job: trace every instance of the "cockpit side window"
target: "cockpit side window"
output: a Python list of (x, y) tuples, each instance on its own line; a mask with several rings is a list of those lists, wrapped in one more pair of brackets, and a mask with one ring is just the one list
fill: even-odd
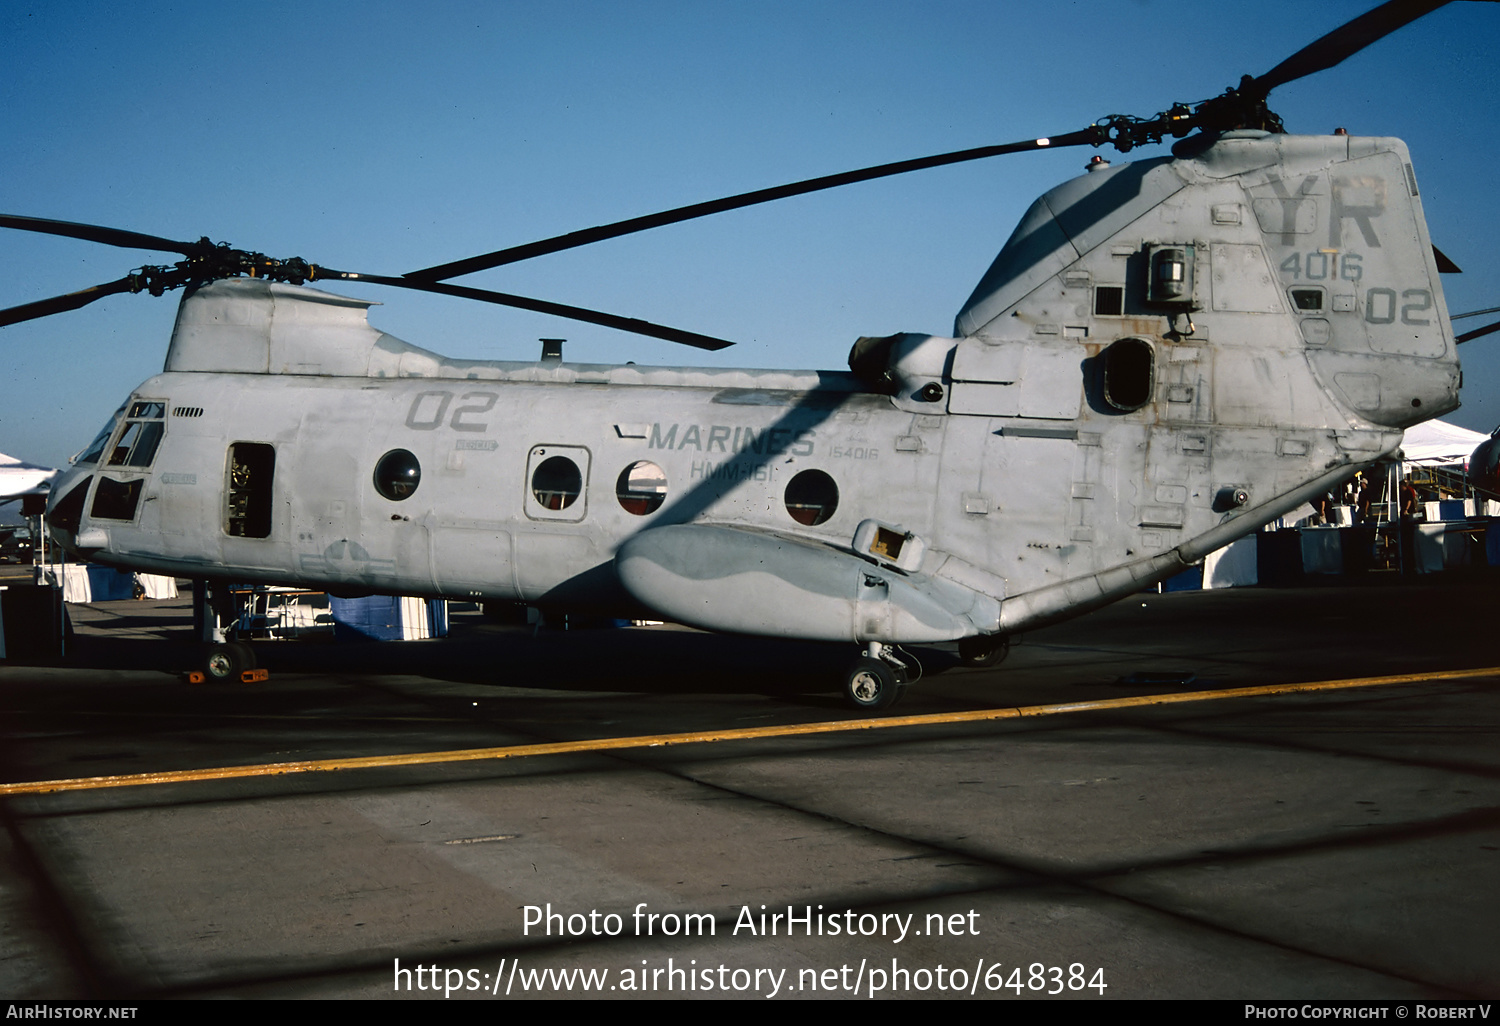
[(145, 469), (151, 466), (164, 431), (166, 403), (154, 401), (138, 401), (131, 404), (124, 427), (110, 452), (107, 465)]
[(121, 416), (126, 411), (123, 406), (115, 412), (89, 445), (74, 461), (75, 464), (96, 464), (101, 460), (108, 442)]

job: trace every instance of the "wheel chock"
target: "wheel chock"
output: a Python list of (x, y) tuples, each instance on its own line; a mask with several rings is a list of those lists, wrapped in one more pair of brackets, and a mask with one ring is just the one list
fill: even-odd
[[(267, 680), (269, 675), (267, 670), (262, 669), (240, 671), (239, 682), (245, 684), (261, 683)], [(205, 673), (200, 670), (186, 671), (181, 676), (182, 681), (187, 684), (204, 684), (207, 678)]]

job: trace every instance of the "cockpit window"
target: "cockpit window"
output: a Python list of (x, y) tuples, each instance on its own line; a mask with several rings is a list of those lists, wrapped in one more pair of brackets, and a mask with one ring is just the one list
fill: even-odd
[(89, 445), (74, 461), (77, 464), (94, 464), (99, 462), (103, 456), (107, 443), (126, 407), (122, 407), (115, 412)]
[(164, 431), (165, 403), (153, 401), (137, 401), (130, 405), (125, 427), (111, 450), (107, 465), (140, 468), (150, 468)]

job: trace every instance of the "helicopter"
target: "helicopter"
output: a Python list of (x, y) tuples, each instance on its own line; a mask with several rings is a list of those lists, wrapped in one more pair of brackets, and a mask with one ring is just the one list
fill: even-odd
[[(1399, 139), (1288, 135), (1266, 101), (1273, 88), (1332, 66), (1441, 3), (1391, 0), (1219, 96), (1143, 118), (1115, 115), (1080, 130), (872, 167), (708, 201), (389, 277), (95, 225), (0, 214), (0, 227), (183, 256), (82, 291), (0, 311), (0, 325), (65, 312), (117, 293), (184, 290), (163, 371), (136, 388), (51, 489), (47, 529), (71, 553), (107, 565), (194, 578), (451, 598), (638, 615), (720, 632), (848, 643), (855, 651), (841, 686), (856, 708), (888, 709), (922, 673), (907, 646), (955, 641), (966, 662), (998, 662), (1015, 635), (1096, 609), (1173, 575), (1394, 453), (1405, 428), (1458, 407), (1459, 364), (1439, 274), (1451, 265), (1430, 242), (1412, 159)], [(951, 337), (903, 332), (857, 340), (846, 371), (815, 372), (567, 363), (555, 339), (532, 362), (449, 359), (372, 327), (366, 302), (314, 287), (343, 280), (437, 293), (553, 314), (712, 350), (728, 341), (596, 311), (451, 283), (464, 275), (698, 217), (946, 164), (1073, 146), (1134, 148), (1171, 138), (1173, 155), (1113, 165), (1101, 158), (1035, 201), (958, 313)], [(235, 675), (250, 656), (233, 643), (212, 646), (206, 664), (215, 675)]]

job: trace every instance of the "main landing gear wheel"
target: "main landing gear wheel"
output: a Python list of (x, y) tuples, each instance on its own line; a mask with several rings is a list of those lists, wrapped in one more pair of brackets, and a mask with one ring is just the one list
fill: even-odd
[(240, 682), (241, 673), (256, 668), (256, 659), (252, 647), (242, 642), (230, 642), (208, 645), (203, 653), (202, 666), (206, 679), (211, 682)]
[(865, 710), (882, 710), (892, 707), (900, 698), (906, 686), (899, 682), (893, 668), (881, 660), (867, 657), (856, 660), (845, 678), (844, 690), (845, 696), (855, 707)]
[(958, 647), (958, 654), (963, 665), (971, 667), (988, 667), (1000, 664), (1008, 655), (1010, 648), (1010, 639), (1006, 634), (969, 636), (959, 640)]
[(844, 687), (845, 696), (855, 707), (866, 711), (887, 709), (895, 705), (905, 692), (907, 685), (921, 678), (923, 670), (915, 657), (896, 646), (872, 641), (846, 675)]

